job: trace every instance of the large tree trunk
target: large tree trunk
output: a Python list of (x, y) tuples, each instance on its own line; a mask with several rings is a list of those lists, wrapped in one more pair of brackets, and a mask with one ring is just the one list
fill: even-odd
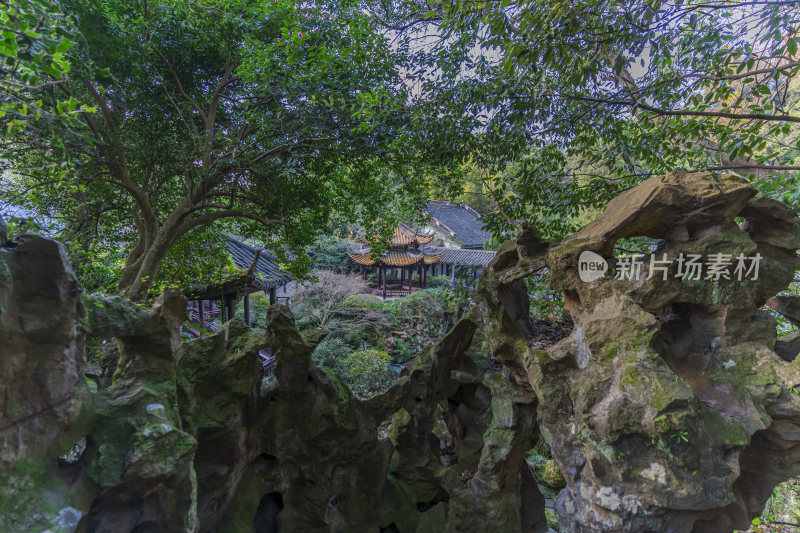
[(146, 301), (156, 279), (161, 264), (175, 242), (180, 236), (173, 225), (160, 229), (153, 241), (132, 264), (126, 264), (125, 270), (120, 281), (120, 289), (123, 295), (133, 301), (138, 302)]
[(190, 214), (191, 198), (186, 198), (163, 222), (160, 227), (151, 228), (142, 220), (135, 216), (137, 231), (139, 236), (136, 244), (126, 259), (126, 264), (119, 285), (121, 293), (126, 297), (136, 302), (142, 302), (147, 300), (163, 260), (178, 239), (194, 227), (183, 224)]

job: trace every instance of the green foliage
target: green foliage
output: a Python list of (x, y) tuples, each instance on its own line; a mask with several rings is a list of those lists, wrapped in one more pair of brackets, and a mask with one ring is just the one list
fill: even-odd
[(337, 372), (352, 391), (361, 398), (371, 397), (384, 391), (393, 383), (398, 375), (387, 368), (392, 359), (386, 352), (372, 348), (353, 348), (360, 344), (360, 339), (347, 330), (339, 330), (326, 337), (315, 349), (312, 355), (312, 360), (316, 365), (325, 367)]
[[(414, 292), (407, 296), (385, 301), (382, 308), (390, 315), (392, 322), (399, 325), (410, 320), (416, 320), (425, 322), (425, 330), (430, 332), (437, 331), (446, 331), (454, 322), (455, 316), (459, 309), (458, 304), (460, 300), (451, 291), (441, 288), (437, 289), (425, 289)], [(436, 323), (431, 317), (441, 318), (442, 322)]]
[(353, 351), (344, 358), (341, 371), (343, 379), (357, 396), (364, 398), (376, 395), (388, 389), (397, 377), (396, 373), (388, 369), (388, 365), (391, 361), (391, 357), (386, 352), (375, 349), (370, 348)]
[(397, 339), (392, 350), (392, 358), (394, 362), (401, 363), (405, 363), (412, 359), (416, 353), (415, 347), (409, 341), (402, 339)]
[[(38, 130), (12, 136), (2, 161), (10, 171), (1, 177), (0, 203), (14, 203), (54, 218), (63, 231), (62, 237), (93, 256), (97, 251), (93, 243), (111, 250), (116, 271), (91, 273), (92, 257), (84, 260), (90, 284), (105, 288), (113, 275), (127, 295), (140, 300), (171, 282), (180, 283), (204, 272), (189, 272), (210, 253), (201, 228), (247, 235), (264, 243), (297, 278), (306, 275), (311, 260), (305, 252), (317, 235), (326, 230), (334, 212), (347, 220), (360, 221), (366, 229), (393, 224), (394, 217), (419, 205), (423, 195), (418, 184), (428, 165), (417, 161), (418, 152), (409, 148), (410, 99), (398, 73), (409, 57), (405, 41), (390, 43), (358, 5), (345, 0), (308, 3), (223, 0), (209, 4), (173, 0), (105, 2), (69, 0), (57, 4), (76, 24), (72, 48), (49, 37), (30, 37), (61, 49), (41, 58), (42, 83), (25, 90), (50, 113), (79, 111), (80, 118), (66, 130), (61, 144), (53, 147), (51, 131)], [(71, 95), (69, 107), (60, 111), (51, 81)], [(63, 53), (70, 75), (42, 70), (58, 59)], [(220, 263), (216, 255), (201, 269), (210, 274)], [(45, 6), (38, 1), (16, 1), (14, 6)], [(58, 25), (59, 18), (39, 17)], [(353, 65), (359, 65), (359, 76), (352, 75)]]
[[(74, 27), (71, 20), (61, 12), (57, 3), (46, 0), (10, 0), (0, 5), (0, 96), (0, 117), (3, 121), (7, 133), (20, 133), (26, 130), (30, 133), (36, 128), (47, 127), (35, 122), (44, 117), (53, 126), (52, 122), (59, 122), (61, 126), (75, 125), (80, 113), (93, 111), (92, 107), (83, 105), (72, 96), (60, 94), (52, 101), (54, 95), (52, 89), (68, 81), (72, 65), (66, 53), (74, 46)], [(51, 102), (45, 103), (41, 93), (45, 89), (50, 89)]]
[(546, 276), (531, 276), (525, 279), (526, 286), (531, 303), (530, 308), (530, 312), (532, 317), (538, 320), (544, 320), (557, 323), (562, 321), (564, 313), (563, 304), (563, 294), (559, 291), (551, 290), (549, 286), (549, 278)]
[(359, 307), (369, 309), (380, 309), (382, 306), (382, 301), (380, 297), (376, 295), (366, 293), (364, 294), (357, 294), (349, 296), (343, 301), (343, 305), (347, 307)]
[(752, 522), (755, 531), (764, 532), (773, 531), (771, 524), (777, 522), (800, 523), (800, 480), (795, 478), (780, 484), (775, 487), (771, 496), (767, 502), (760, 517), (755, 518)]
[(353, 352), (353, 348), (342, 339), (337, 337), (332, 338), (329, 336), (319, 343), (312, 354), (312, 361), (317, 365), (332, 369), (337, 372), (341, 372), (344, 366), (344, 362), (349, 356)]
[(443, 288), (447, 288), (453, 286), (450, 277), (442, 275), (443, 276), (432, 276), (428, 278), (428, 287), (432, 289)]
[(313, 264), (316, 269), (329, 270), (339, 273), (344, 274), (356, 271), (357, 269), (355, 265), (347, 255), (347, 241), (339, 237), (332, 235), (322, 235), (316, 239), (309, 250), (313, 258)]
[[(261, 292), (255, 292), (250, 294), (250, 315), (251, 329), (260, 331), (265, 329), (267, 312), (270, 305), (269, 300), (269, 296)], [(236, 316), (244, 320), (244, 302), (242, 298), (237, 304), (236, 312)]]
[[(410, 33), (427, 31), (429, 46), (421, 56), (419, 70), (425, 74), (436, 73), (421, 84), (429, 116), (447, 116), (454, 131), (468, 122), (477, 134), (474, 139), (459, 139), (468, 153), (465, 176), (450, 183), (456, 192), (478, 191), (490, 198), (493, 209), (486, 219), (496, 238), (508, 234), (520, 220), (534, 219), (545, 237), (556, 241), (584, 224), (614, 195), (648, 176), (674, 170), (734, 170), (751, 176), (789, 205), (798, 206), (797, 179), (800, 163), (800, 69), (798, 62), (800, 4), (774, 1), (753, 5), (734, 2), (611, 1), (585, 0), (571, 3), (524, 0), (435, 3), (422, 0), (400, 2), (374, 3), (382, 18)], [(452, 139), (456, 134), (443, 128)]]
[[(448, 283), (444, 288), (419, 290), (406, 297), (384, 300), (372, 295), (358, 294), (346, 297), (327, 324), (334, 330), (317, 346), (313, 356), (319, 364), (335, 369), (339, 369), (341, 355), (355, 350), (374, 349), (389, 353), (393, 362), (404, 363), (412, 359), (426, 345), (432, 342), (451, 328), (463, 310), (463, 302), (456, 297)], [(304, 304), (295, 306), (298, 327), (309, 327), (318, 319), (303, 315), (307, 311), (317, 312)], [(476, 353), (481, 353), (479, 343), (475, 348)]]
[(312, 326), (313, 325), (313, 321), (310, 317), (302, 316), (296, 319), (295, 324), (298, 330), (298, 331), (302, 331)]

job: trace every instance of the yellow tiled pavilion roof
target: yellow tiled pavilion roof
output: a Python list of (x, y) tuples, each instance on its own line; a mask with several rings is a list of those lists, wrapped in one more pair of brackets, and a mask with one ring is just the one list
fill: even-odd
[(426, 254), (414, 254), (406, 252), (389, 251), (377, 260), (372, 259), (369, 252), (361, 254), (357, 253), (347, 253), (349, 258), (360, 265), (369, 266), (381, 264), (391, 267), (411, 266), (422, 264), (436, 264), (444, 257), (444, 253), (430, 255)]
[[(426, 236), (416, 232), (402, 223), (394, 228), (391, 245), (393, 247), (402, 247), (415, 244), (419, 246), (430, 243), (435, 238), (435, 233)], [(365, 244), (369, 241), (363, 236), (359, 236), (359, 240)]]

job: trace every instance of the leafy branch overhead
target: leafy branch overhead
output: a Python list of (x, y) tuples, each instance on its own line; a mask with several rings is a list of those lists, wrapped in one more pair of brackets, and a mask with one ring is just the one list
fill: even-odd
[[(373, 17), (391, 30), (426, 40), (427, 75), (422, 85), (432, 107), (455, 121), (467, 118), (486, 141), (472, 153), (478, 167), (486, 169), (486, 191), (494, 196), (500, 212), (492, 224), (499, 230), (544, 210), (574, 217), (575, 205), (601, 205), (613, 194), (648, 176), (671, 170), (731, 170), (756, 177), (762, 190), (798, 207), (796, 176), (800, 170), (800, 53), (800, 3), (793, 1), (721, 2), (624, 1), (538, 2), (528, 0), (443, 3), (413, 1), (373, 3)], [(550, 195), (548, 191), (561, 189), (567, 184), (569, 198)], [(592, 203), (592, 192), (600, 188), (597, 200)]]
[[(74, 46), (73, 35), (74, 27), (70, 19), (58, 10), (56, 6), (44, 0), (9, 0), (0, 7), (0, 96), (0, 117), (7, 132), (21, 132), (32, 122), (44, 117), (74, 124), (80, 112), (93, 112), (92, 106), (84, 106), (75, 98), (61, 94), (56, 97), (53, 89), (68, 82), (71, 68), (67, 53)], [(49, 95), (50, 101), (45, 103)]]
[[(73, 66), (68, 76), (49, 75), (47, 84), (30, 85), (24, 90), (48, 109), (60, 107), (46, 95), (68, 98), (81, 121), (65, 132), (61, 143), (54, 151), (50, 132), (41, 129), (7, 138), (6, 153), (14, 174), (4, 182), (4, 202), (47, 208), (62, 220), (69, 238), (89, 246), (97, 240), (126, 250), (119, 286), (130, 298), (145, 299), (159, 276), (161, 266), (177, 242), (191, 238), (195, 229), (209, 226), (258, 238), (300, 273), (308, 264), (303, 250), (326, 225), (333, 210), (371, 221), (392, 213), (385, 174), (390, 171), (401, 177), (400, 186), (413, 190), (414, 172), (406, 172), (409, 150), (402, 151), (404, 125), (409, 121), (406, 92), (396, 70), (405, 60), (402, 48), (392, 47), (354, 4), (332, 1), (308, 5), (285, 2), (266, 3), (241, 0), (199, 4), (165, 0), (145, 3), (117, 2), (100, 6), (84, 0), (69, 0), (58, 5), (75, 16), (77, 36), (65, 59)], [(360, 65), (360, 75), (353, 76), (353, 65)]]

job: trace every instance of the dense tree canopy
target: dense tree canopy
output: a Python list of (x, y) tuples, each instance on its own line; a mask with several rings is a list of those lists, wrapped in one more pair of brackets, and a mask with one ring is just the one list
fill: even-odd
[[(38, 126), (35, 131), (7, 139), (5, 159), (11, 166), (3, 188), (6, 201), (21, 203), (61, 220), (73, 242), (93, 251), (122, 249), (126, 252), (119, 285), (131, 298), (145, 299), (165, 261), (176, 263), (161, 277), (198, 277), (195, 263), (215, 234), (200, 230), (216, 222), (215, 228), (255, 237), (271, 246), (279, 257), (286, 259), (293, 253), (298, 269), (304, 267), (302, 250), (326, 224), (332, 209), (373, 222), (388, 218), (389, 189), (414, 189), (404, 167), (410, 117), (405, 88), (397, 76), (404, 59), (402, 42), (391, 45), (354, 3), (340, 2), (305, 4), (238, 0), (189, 3), (167, 0), (145, 3), (126, 1), (101, 4), (80, 0), (67, 0), (58, 5), (74, 19), (79, 35), (69, 55), (73, 69), (56, 83), (26, 88), (45, 108), (65, 97), (84, 108), (79, 123), (71, 124), (60, 146), (52, 145), (53, 120)], [(170, 255), (181, 242), (187, 254)], [(391, 169), (394, 180), (384, 179)]]
[[(483, 170), (486, 189), (496, 199), (495, 229), (508, 228), (511, 222), (552, 211), (574, 218), (587, 205), (599, 203), (646, 176), (671, 170), (729, 169), (756, 177), (759, 186), (797, 208), (799, 200), (796, 177), (800, 167), (800, 53), (800, 3), (792, 1), (723, 2), (617, 1), (546, 2), (526, 0), (494, 2), (374, 2), (374, 15), (391, 29), (420, 37), (428, 43), (427, 63), (429, 68), (422, 90), (441, 113), (456, 120), (471, 117), (474, 129), (484, 132), (487, 143), (473, 156)], [(555, 228), (553, 233), (563, 235), (566, 228)]]
[(607, 199), (645, 177), (670, 170), (731, 169), (751, 176), (761, 190), (798, 208), (800, 160), (799, 3), (795, 1), (722, 2), (586, 1), (569, 3), (525, 0), (495, 2), (357, 1), (333, 0), (311, 3), (235, 0), (116, 2), (14, 0), (0, 18), (5, 43), (2, 112), (11, 117), (5, 129), (1, 202), (21, 205), (56, 220), (89, 287), (120, 290), (139, 300), (169, 282), (185, 283), (226, 273), (221, 231), (254, 237), (300, 272), (309, 264), (306, 248), (333, 218), (343, 222), (361, 221), (372, 235), (391, 227), (395, 215), (409, 216), (428, 197), (450, 197), (465, 193), (476, 200), (496, 235), (507, 234), (520, 220), (535, 218), (547, 237), (557, 240), (586, 222)]

